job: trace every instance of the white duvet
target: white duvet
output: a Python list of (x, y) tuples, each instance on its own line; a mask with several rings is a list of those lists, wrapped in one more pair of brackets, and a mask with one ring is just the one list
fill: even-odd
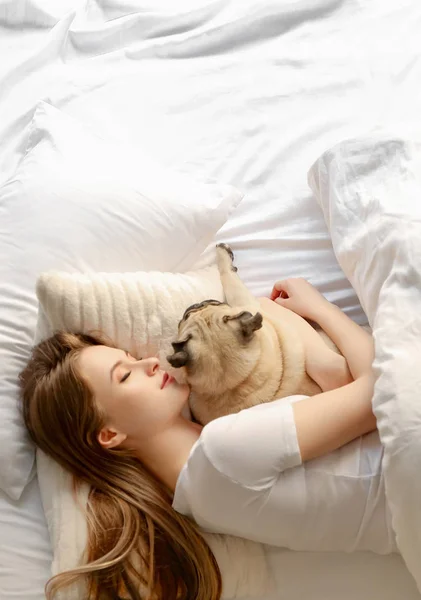
[(372, 138), (347, 141), (327, 152), (318, 160), (310, 171), (309, 180), (323, 210), (338, 261), (357, 292), (372, 328), (375, 340), (375, 370), (378, 377), (373, 400), (373, 404), (384, 449), (384, 469), (387, 499), (389, 503), (398, 546), (409, 569), (421, 590), (421, 316), (421, 144), (396, 137), (377, 136)]

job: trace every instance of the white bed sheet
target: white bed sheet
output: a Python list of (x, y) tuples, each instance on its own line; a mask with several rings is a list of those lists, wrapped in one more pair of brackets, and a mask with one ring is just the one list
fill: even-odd
[[(234, 184), (247, 193), (245, 200), (217, 237), (232, 243), (243, 278), (256, 294), (266, 294), (275, 278), (303, 274), (360, 323), (366, 320), (354, 293), (336, 263), (321, 214), (307, 187), (306, 170), (325, 149), (342, 139), (364, 133), (377, 124), (387, 122), (415, 128), (421, 94), (421, 6), (418, 0), (239, 0), (223, 1), (211, 0), (149, 0), (1, 0), (0, 11), (0, 184), (11, 174), (25, 148), (27, 128), (38, 100), (48, 101), (81, 120), (107, 138), (137, 143), (166, 165), (181, 167), (199, 178), (211, 177)], [(271, 549), (268, 554), (279, 585), (273, 599), (349, 600), (396, 599), (415, 600), (421, 598), (399, 556), (351, 555), (290, 552)], [(35, 478), (18, 504), (0, 496), (0, 598), (23, 600), (43, 598), (42, 586), (49, 573), (50, 550)]]
[(44, 598), (43, 591), (46, 579), (50, 576), (50, 568), (52, 555), (46, 521), (42, 507), (38, 484), (36, 476), (27, 486), (19, 501), (13, 501), (0, 490), (0, 600), (40, 600)]

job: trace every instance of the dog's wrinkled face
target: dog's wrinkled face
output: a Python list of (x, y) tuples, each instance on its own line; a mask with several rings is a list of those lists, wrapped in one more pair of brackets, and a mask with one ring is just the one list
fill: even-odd
[(260, 355), (260, 346), (256, 333), (262, 326), (263, 318), (261, 314), (235, 308), (215, 300), (209, 300), (190, 306), (185, 312), (179, 324), (177, 340), (172, 343), (174, 353), (166, 358), (174, 368), (183, 368), (185, 379), (191, 386), (193, 391), (221, 393), (233, 388), (246, 378), (253, 368)]

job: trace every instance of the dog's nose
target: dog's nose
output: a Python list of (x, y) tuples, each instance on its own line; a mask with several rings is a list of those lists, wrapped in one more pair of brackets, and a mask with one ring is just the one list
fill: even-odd
[(184, 350), (180, 350), (180, 351), (174, 353), (174, 354), (167, 356), (167, 360), (170, 365), (175, 368), (179, 368), (186, 365), (189, 359), (189, 357), (188, 353)]

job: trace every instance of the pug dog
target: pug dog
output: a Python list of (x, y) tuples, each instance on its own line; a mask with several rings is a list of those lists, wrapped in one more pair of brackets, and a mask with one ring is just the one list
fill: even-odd
[[(195, 419), (203, 425), (216, 418), (265, 402), (296, 394), (313, 395), (321, 392), (321, 387), (306, 373), (304, 331), (301, 324), (311, 329), (311, 325), (287, 309), (284, 319), (274, 318), (270, 311), (265, 311), (242, 282), (233, 263), (233, 252), (227, 244), (218, 244), (217, 249), (217, 262), (224, 291), (226, 303), (210, 299), (187, 308), (178, 326), (178, 337), (172, 344), (174, 352), (166, 358), (172, 367), (181, 370), (182, 379), (191, 387), (190, 408)], [(321, 331), (325, 344), (320, 344), (329, 352), (338, 352), (336, 347)]]

